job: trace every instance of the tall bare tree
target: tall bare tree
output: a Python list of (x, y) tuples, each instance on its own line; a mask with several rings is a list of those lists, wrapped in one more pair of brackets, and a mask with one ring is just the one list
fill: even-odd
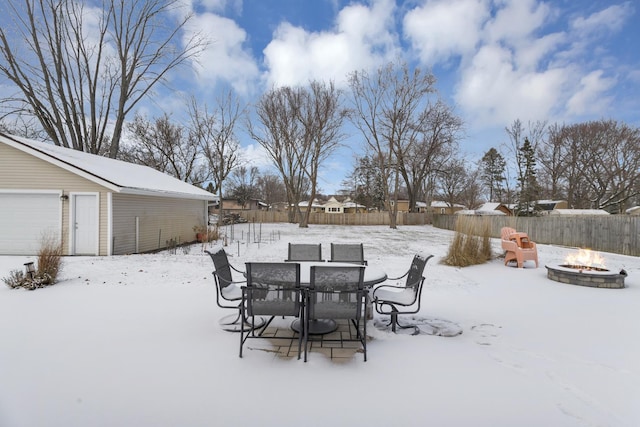
[(252, 138), (263, 147), (281, 176), (286, 190), (287, 204), (292, 208), (288, 210), (289, 222), (294, 223), (299, 212), (299, 203), (308, 182), (305, 178), (304, 166), (298, 154), (304, 151), (301, 146), (304, 136), (304, 129), (298, 118), (297, 106), (290, 103), (295, 94), (291, 87), (272, 88), (260, 97), (255, 108), (258, 123), (257, 125), (252, 121), (247, 121), (247, 129)]
[(0, 73), (16, 87), (16, 93), (10, 103), (12, 110), (36, 117), (49, 138), (57, 145), (97, 154), (107, 154), (113, 158), (117, 156), (126, 117), (139, 102), (150, 93), (157, 84), (163, 81), (167, 73), (197, 55), (206, 45), (197, 35), (180, 47), (180, 34), (192, 15), (184, 15), (176, 22), (172, 21), (180, 4), (180, 0), (103, 0), (98, 7), (88, 7), (86, 3), (73, 0), (15, 0), (2, 3), (1, 12), (12, 17), (12, 25), (0, 27)]
[(236, 135), (238, 123), (245, 115), (246, 110), (232, 90), (230, 90), (217, 98), (214, 111), (210, 112), (207, 105), (199, 105), (195, 99), (191, 98), (189, 105), (190, 125), (190, 137), (202, 151), (210, 170), (213, 187), (213, 191), (217, 193), (220, 201), (218, 220), (222, 222), (222, 200), (223, 184), (231, 172), (240, 165), (240, 145)]
[(463, 125), (461, 119), (455, 115), (451, 108), (439, 98), (435, 103), (429, 102), (422, 112), (418, 116), (414, 126), (415, 132), (410, 134), (407, 144), (398, 146), (398, 153), (400, 172), (405, 184), (408, 195), (410, 212), (414, 210), (419, 199), (425, 200), (425, 183), (429, 174), (437, 174), (445, 169), (450, 160), (457, 151), (457, 141)]
[(312, 204), (317, 194), (319, 170), (328, 157), (332, 155), (339, 146), (344, 138), (343, 123), (347, 115), (347, 110), (341, 107), (341, 92), (337, 90), (333, 82), (327, 84), (317, 81), (311, 81), (309, 88), (299, 88), (289, 93), (296, 93), (291, 101), (297, 114), (303, 130), (302, 144), (295, 145), (299, 150), (297, 154), (304, 172), (310, 183), (310, 194), (308, 206), (300, 222), (300, 227), (307, 227)]
[(416, 140), (416, 134), (420, 128), (419, 119), (429, 94), (434, 92), (435, 77), (429, 72), (424, 72), (418, 69), (410, 71), (407, 65), (397, 66), (391, 63), (370, 74), (366, 71), (355, 72), (350, 75), (349, 82), (352, 94), (353, 111), (352, 120), (363, 136), (372, 158), (378, 161), (382, 179), (387, 184), (384, 188), (385, 205), (389, 213), (390, 228), (397, 228), (396, 222), (402, 158), (411, 142)]
[(189, 131), (184, 126), (174, 123), (167, 114), (153, 120), (149, 120), (137, 113), (133, 122), (128, 123), (126, 128), (130, 137), (128, 142), (122, 146), (118, 158), (133, 163), (145, 165), (197, 186), (202, 186), (210, 178), (197, 141), (190, 137)]

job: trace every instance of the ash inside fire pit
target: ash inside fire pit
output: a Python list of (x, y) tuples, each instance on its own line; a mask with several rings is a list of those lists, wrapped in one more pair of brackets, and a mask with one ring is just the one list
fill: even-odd
[(602, 288), (611, 288), (615, 289), (624, 288), (624, 279), (627, 273), (623, 270), (619, 273), (615, 273), (605, 268), (598, 267), (567, 264), (553, 266), (545, 266), (547, 269), (547, 277), (552, 280), (559, 282), (582, 286)]
[(581, 271), (592, 271), (605, 272), (609, 272), (609, 270), (605, 268), (596, 267), (592, 266), (577, 265), (571, 264), (563, 264), (559, 266), (561, 267), (578, 270)]

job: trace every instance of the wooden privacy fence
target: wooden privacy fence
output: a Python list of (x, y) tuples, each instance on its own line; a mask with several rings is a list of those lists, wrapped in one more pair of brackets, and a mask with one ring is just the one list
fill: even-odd
[[(491, 225), (491, 236), (499, 239), (501, 228), (507, 226), (528, 234), (533, 242), (583, 248), (626, 255), (640, 256), (640, 216), (611, 215), (609, 216), (575, 216), (569, 217), (555, 216), (533, 217), (483, 216), (464, 217), (467, 220), (488, 221)], [(433, 226), (440, 228), (454, 230), (458, 215), (433, 215)]]
[[(311, 213), (309, 219), (309, 224), (340, 225), (390, 225), (388, 212), (376, 212), (374, 213), (351, 213), (341, 214)], [(288, 216), (287, 212), (270, 211), (244, 211), (240, 214), (249, 221), (254, 222), (271, 223), (288, 222)], [(397, 218), (397, 225), (422, 225), (431, 223), (431, 215), (423, 213), (398, 213)]]

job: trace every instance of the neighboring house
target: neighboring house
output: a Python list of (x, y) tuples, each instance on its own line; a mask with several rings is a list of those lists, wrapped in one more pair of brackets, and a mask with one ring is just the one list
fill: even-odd
[(506, 205), (501, 203), (495, 202), (487, 202), (482, 205), (476, 209), (479, 215), (503, 214), (508, 216), (512, 216), (513, 214), (512, 210)]
[(350, 200), (348, 197), (342, 204), (343, 206), (343, 212), (347, 214), (358, 213), (367, 213), (367, 209), (365, 205), (362, 205)]
[(170, 244), (195, 240), (194, 226), (207, 224), (207, 203), (217, 199), (215, 195), (151, 168), (0, 133), (0, 254), (36, 255), (44, 235), (62, 241), (64, 255), (112, 255), (144, 252), (163, 248)]
[[(311, 205), (311, 213), (320, 213), (324, 212), (324, 204), (320, 203), (317, 199), (314, 199)], [(309, 207), (309, 201), (303, 201), (298, 203), (299, 208), (301, 212), (306, 212), (308, 207)]]
[(474, 210), (460, 210), (454, 213), (460, 215), (474, 215), (487, 216), (491, 215), (504, 216), (506, 215), (511, 216), (512, 214), (510, 209), (506, 205), (499, 203), (489, 202), (482, 205), (478, 208)]
[(391, 208), (397, 203), (397, 212), (409, 212), (409, 200), (401, 200), (393, 201), (395, 200), (390, 200), (389, 204)]
[(542, 211), (541, 213), (547, 213), (555, 209), (566, 209), (569, 207), (567, 201), (563, 200), (554, 201), (552, 200), (540, 200), (535, 202), (536, 209)]
[(288, 209), (288, 203), (286, 202), (275, 202), (268, 206), (268, 210), (273, 211), (281, 212), (289, 210)]
[[(430, 213), (435, 214), (441, 214), (450, 215), (465, 209), (465, 206), (459, 204), (455, 204), (451, 207), (449, 203), (442, 201), (432, 201), (429, 209), (426, 209), (426, 204), (427, 203), (419, 202), (418, 203), (419, 212), (424, 212), (425, 210)], [(422, 209), (422, 205), (424, 205), (425, 209)]]
[(251, 210), (267, 210), (267, 205), (258, 199), (251, 199), (247, 201), (243, 204), (236, 199), (230, 198), (223, 198), (222, 205), (223, 211), (231, 212), (235, 212)]
[(639, 216), (640, 214), (640, 206), (637, 206), (630, 208), (625, 211), (626, 214), (631, 215)]
[(343, 205), (340, 201), (339, 203), (336, 198), (332, 196), (327, 202), (323, 205), (325, 214), (326, 213), (333, 214), (340, 214), (344, 213)]

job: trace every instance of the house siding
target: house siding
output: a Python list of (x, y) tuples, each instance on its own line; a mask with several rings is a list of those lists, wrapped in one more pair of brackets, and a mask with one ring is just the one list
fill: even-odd
[[(91, 193), (97, 193), (99, 198), (100, 219), (99, 224), (99, 255), (106, 255), (108, 251), (107, 241), (108, 229), (105, 219), (108, 211), (107, 200), (108, 189), (45, 161), (4, 144), (0, 144), (0, 190), (54, 190), (63, 192), (67, 195), (74, 192)], [(71, 252), (69, 240), (69, 223), (70, 219), (69, 202), (62, 203), (62, 218), (61, 231), (64, 254), (68, 256)]]
[[(151, 251), (167, 247), (171, 239), (178, 244), (195, 240), (194, 226), (206, 224), (207, 201), (201, 200), (179, 199), (173, 198), (130, 195), (114, 193), (112, 197), (113, 222), (112, 227), (112, 249), (114, 255)], [(138, 243), (136, 249), (136, 218), (138, 226)]]

